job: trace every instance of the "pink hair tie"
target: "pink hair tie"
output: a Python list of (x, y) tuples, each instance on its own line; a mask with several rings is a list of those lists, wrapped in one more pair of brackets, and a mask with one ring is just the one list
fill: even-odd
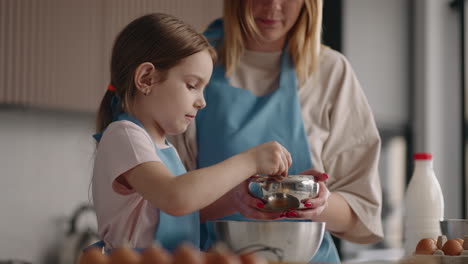
[(107, 88), (107, 90), (114, 92), (116, 91), (115, 87), (111, 84), (109, 84)]

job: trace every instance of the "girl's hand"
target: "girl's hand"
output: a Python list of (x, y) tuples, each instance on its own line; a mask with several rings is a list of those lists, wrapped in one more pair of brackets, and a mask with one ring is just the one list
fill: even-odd
[(288, 170), (292, 163), (292, 159), (290, 153), (282, 145), (275, 141), (271, 141), (252, 148), (246, 151), (247, 154), (251, 156), (256, 165), (256, 173), (259, 174), (273, 175), (277, 175), (288, 176)]
[(328, 200), (330, 193), (324, 182), (328, 179), (328, 175), (324, 173), (319, 172), (315, 170), (310, 169), (299, 174), (302, 175), (311, 175), (315, 176), (316, 180), (319, 181), (320, 186), (320, 190), (318, 196), (314, 198), (309, 199), (305, 199), (301, 201), (306, 207), (311, 209), (303, 209), (286, 211), (282, 213), (281, 217), (300, 219), (311, 219), (316, 216), (320, 215), (323, 211), (328, 205)]

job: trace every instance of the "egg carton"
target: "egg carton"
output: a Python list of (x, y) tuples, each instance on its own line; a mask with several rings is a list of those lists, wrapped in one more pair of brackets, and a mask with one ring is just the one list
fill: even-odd
[[(459, 255), (446, 255), (444, 251), (441, 250), (448, 240), (447, 241), (447, 236), (443, 235), (438, 237), (437, 242), (437, 250), (431, 255), (421, 255), (414, 253), (411, 259), (407, 259), (411, 261), (404, 264), (422, 263), (427, 264), (468, 264), (468, 236), (464, 236), (464, 241), (462, 244), (463, 249)], [(416, 262), (410, 262), (414, 260)]]
[[(401, 264), (468, 264), (468, 255), (451, 256), (445, 255), (413, 255), (403, 259), (398, 263)], [(466, 251), (468, 250), (463, 250)]]

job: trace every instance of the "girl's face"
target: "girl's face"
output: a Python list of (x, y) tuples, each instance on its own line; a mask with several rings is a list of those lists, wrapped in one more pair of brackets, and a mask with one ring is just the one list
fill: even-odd
[(203, 91), (209, 80), (213, 69), (213, 64), (212, 59), (208, 51), (204, 50), (188, 57), (184, 59), (176, 66), (169, 70), (165, 80), (161, 82), (156, 82), (152, 87), (151, 91), (148, 96), (141, 95), (139, 105), (143, 108), (138, 112), (145, 113), (138, 118), (146, 120), (142, 121), (146, 128), (154, 128), (159, 135), (171, 135), (183, 133), (194, 119), (198, 111), (206, 106)]
[(304, 4), (304, 0), (244, 0), (251, 2), (252, 12), (256, 25), (259, 30), (262, 37), (261, 39), (250, 39), (247, 44), (247, 48), (262, 51), (274, 51), (281, 50), (285, 42), (288, 33), (295, 23)]

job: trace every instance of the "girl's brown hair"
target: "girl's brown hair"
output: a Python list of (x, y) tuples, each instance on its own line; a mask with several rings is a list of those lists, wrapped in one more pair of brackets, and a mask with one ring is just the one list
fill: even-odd
[[(321, 47), (321, 34), (322, 16), (323, 0), (305, 0), (304, 5), (295, 24), (290, 30), (288, 38), (288, 50), (295, 65), (296, 73), (300, 84), (303, 84), (314, 72), (317, 66)], [(220, 55), (221, 63), (225, 66), (227, 75), (230, 75), (234, 70), (245, 48), (247, 37), (259, 37), (259, 31), (254, 21), (250, 2), (256, 0), (224, 0), (224, 41), (220, 48)]]
[(164, 81), (168, 71), (173, 67), (177, 65), (185, 58), (196, 53), (204, 50), (208, 50), (215, 64), (216, 53), (205, 37), (176, 17), (166, 14), (157, 13), (145, 15), (134, 20), (123, 29), (118, 35), (114, 43), (112, 54), (110, 69), (110, 84), (115, 88), (115, 92), (107, 90), (99, 107), (96, 123), (96, 128), (97, 132), (102, 132), (112, 121), (111, 99), (116, 94), (120, 99), (120, 108), (122, 112), (130, 112), (131, 106), (136, 93), (136, 87), (134, 81), (134, 75), (135, 71), (139, 65), (145, 62), (150, 62), (163, 76), (160, 82)]

